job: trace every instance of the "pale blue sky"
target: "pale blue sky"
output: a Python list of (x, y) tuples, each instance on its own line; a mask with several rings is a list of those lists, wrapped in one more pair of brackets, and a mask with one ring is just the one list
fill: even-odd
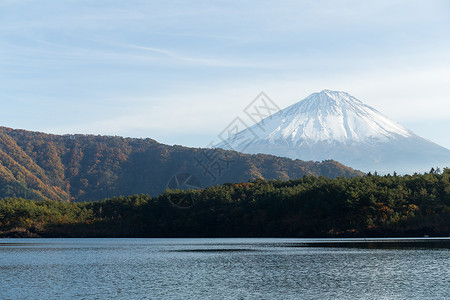
[(282, 108), (300, 100), (314, 92), (326, 89), (346, 91), (426, 138), (450, 148), (450, 50), (450, 1), (140, 1), (128, 1), (0, 0), (0, 125), (54, 133), (88, 133), (153, 138), (163, 143), (202, 146), (217, 140), (217, 135), (237, 116), (245, 117), (242, 110), (263, 90)]

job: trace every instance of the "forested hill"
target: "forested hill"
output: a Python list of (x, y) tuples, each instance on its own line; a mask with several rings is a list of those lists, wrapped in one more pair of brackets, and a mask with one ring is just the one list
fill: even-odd
[(363, 175), (361, 173), (334, 161), (314, 162), (307, 162), (266, 155), (249, 155), (232, 151), (216, 150), (163, 145), (151, 139), (140, 139), (111, 136), (77, 135), (54, 135), (0, 127), (0, 197), (19, 197), (40, 200), (47, 199), (67, 201), (93, 201), (115, 196), (145, 193), (155, 196), (164, 191), (168, 186), (174, 188), (184, 180), (190, 178), (187, 183), (195, 187), (201, 187), (230, 182), (245, 182), (259, 178), (264, 179), (280, 179), (287, 180), (301, 177), (305, 175), (321, 175), (332, 178), (341, 176), (348, 177)]
[(217, 185), (205, 189), (184, 191), (170, 190), (156, 197), (145, 195), (135, 195), (94, 202), (66, 203), (55, 201), (38, 201), (10, 198), (0, 199), (0, 237), (346, 237), (417, 236), (448, 236), (450, 232), (450, 168), (442, 171), (438, 170), (429, 173), (400, 176), (384, 176), (368, 175), (361, 177), (328, 179), (324, 177), (307, 176), (291, 181), (271, 180), (257, 180), (245, 183)]

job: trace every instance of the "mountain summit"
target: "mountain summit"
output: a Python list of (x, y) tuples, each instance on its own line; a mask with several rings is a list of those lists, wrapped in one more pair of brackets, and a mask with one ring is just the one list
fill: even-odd
[(324, 90), (318, 93), (314, 93), (303, 100), (284, 109), (263, 120), (259, 123), (240, 132), (217, 146), (226, 149), (232, 149), (247, 153), (265, 153), (297, 159), (318, 161), (332, 159), (364, 171), (372, 171), (376, 170), (383, 173), (394, 172), (404, 173), (421, 172), (437, 166), (444, 167), (450, 163), (450, 150), (420, 137), (404, 127), (388, 118), (378, 111), (345, 92)]

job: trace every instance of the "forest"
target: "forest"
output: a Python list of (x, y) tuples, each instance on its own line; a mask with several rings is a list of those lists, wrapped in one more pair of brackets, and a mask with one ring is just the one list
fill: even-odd
[(320, 162), (294, 160), (261, 154), (252, 155), (218, 149), (202, 148), (193, 148), (165, 145), (151, 139), (126, 138), (114, 136), (74, 135), (55, 135), (0, 127), (0, 198), (11, 197), (39, 200), (54, 200), (75, 202), (96, 201), (120, 195), (145, 194), (156, 196), (165, 191), (172, 177), (180, 173), (191, 173), (198, 179), (197, 186), (202, 187), (229, 182), (240, 182), (257, 179), (282, 179), (287, 180), (308, 175), (335, 177), (342, 176), (347, 177), (364, 175), (363, 173), (331, 160)]
[(396, 236), (448, 236), (450, 232), (450, 168), (434, 169), (427, 173), (401, 176), (370, 174), (360, 177), (339, 177), (333, 179), (321, 176), (306, 176), (293, 180), (262, 180), (233, 184), (223, 184), (196, 190), (167, 190), (155, 198), (146, 194), (117, 197), (95, 202), (65, 202), (50, 200), (37, 201), (18, 198), (5, 198), (0, 201), (0, 237), (7, 237), (373, 237)]

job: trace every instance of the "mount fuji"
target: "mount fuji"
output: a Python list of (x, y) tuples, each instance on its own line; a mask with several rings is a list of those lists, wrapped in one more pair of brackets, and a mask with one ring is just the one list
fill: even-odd
[(251, 154), (262, 153), (297, 159), (319, 161), (333, 159), (351, 167), (364, 171), (377, 171), (381, 173), (410, 173), (427, 171), (434, 167), (443, 167), (450, 166), (450, 150), (436, 144), (417, 135), (411, 131), (386, 117), (378, 111), (345, 92), (324, 90), (318, 93), (314, 93), (303, 100), (275, 113), (256, 124), (232, 136), (220, 143), (217, 147)]

